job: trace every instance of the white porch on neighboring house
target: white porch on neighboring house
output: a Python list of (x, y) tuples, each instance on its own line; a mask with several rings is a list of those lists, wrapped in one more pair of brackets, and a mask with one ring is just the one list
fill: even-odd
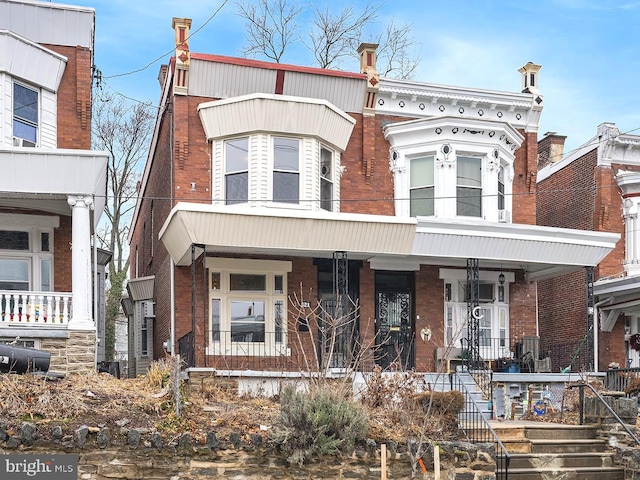
[[(0, 163), (3, 168), (0, 184), (0, 338), (5, 341), (17, 338), (28, 345), (52, 351), (52, 369), (75, 370), (95, 367), (96, 327), (94, 320), (91, 236), (104, 209), (106, 197), (106, 174), (108, 158), (106, 153), (81, 150), (46, 150), (34, 148), (0, 149)], [(60, 291), (61, 277), (71, 271), (71, 291)], [(65, 247), (70, 249), (70, 255), (65, 254)]]

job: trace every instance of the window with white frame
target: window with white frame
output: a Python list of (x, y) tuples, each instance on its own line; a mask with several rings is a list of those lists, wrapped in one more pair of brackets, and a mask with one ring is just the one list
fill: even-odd
[(410, 159), (410, 216), (430, 216), (434, 215), (434, 199), (435, 195), (434, 176), (434, 156), (422, 156)]
[(498, 211), (505, 211), (505, 167), (501, 165), (498, 174)]
[(300, 188), (299, 184), (300, 170), (300, 140), (292, 138), (273, 137), (273, 198), (274, 202), (298, 204), (300, 197)]
[(0, 230), (0, 290), (29, 291), (38, 291), (47, 292), (53, 290), (53, 280), (52, 263), (53, 259), (52, 230), (38, 227), (24, 228), (16, 227), (16, 229), (6, 229)]
[(291, 271), (291, 263), (281, 261), (208, 258), (206, 263), (209, 270), (210, 314), (210, 353), (216, 354), (255, 355), (282, 354), (286, 344), (286, 316), (287, 294), (286, 289), (287, 273)]
[(242, 203), (246, 203), (248, 199), (249, 165), (248, 155), (249, 147), (249, 141), (248, 137), (243, 137), (225, 141), (225, 199), (227, 205)]
[[(509, 310), (506, 286), (501, 284), (497, 273), (489, 272), (482, 272), (483, 279), (479, 283), (478, 333), (482, 359), (492, 359), (510, 355), (509, 332)], [(467, 284), (466, 279), (462, 279), (463, 274), (459, 272), (444, 280), (445, 316), (445, 324), (444, 339), (445, 345), (461, 346), (467, 338), (468, 314), (468, 307), (466, 301), (466, 294)]]
[(32, 147), (36, 146), (38, 140), (39, 114), (39, 92), (35, 89), (31, 88), (16, 82), (13, 85), (13, 129), (14, 145), (21, 146), (28, 146)]
[(323, 146), (320, 153), (320, 208), (324, 210), (331, 211), (333, 210), (333, 181), (334, 163), (333, 152), (327, 148)]
[(482, 159), (477, 157), (462, 156), (458, 155), (456, 160), (457, 178), (457, 189), (456, 193), (457, 205), (457, 215), (462, 216), (482, 217)]

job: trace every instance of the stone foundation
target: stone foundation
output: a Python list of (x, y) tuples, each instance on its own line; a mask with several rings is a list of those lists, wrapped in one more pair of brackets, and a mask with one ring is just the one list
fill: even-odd
[(96, 339), (96, 331), (68, 330), (68, 338), (45, 338), (40, 341), (40, 349), (47, 351), (51, 354), (50, 371), (62, 373), (85, 373), (95, 371)]

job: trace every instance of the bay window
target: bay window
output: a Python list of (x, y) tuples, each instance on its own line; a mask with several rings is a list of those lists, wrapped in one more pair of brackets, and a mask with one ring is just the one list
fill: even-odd
[(482, 217), (482, 158), (463, 156), (458, 155), (457, 158), (457, 188), (456, 192), (457, 206), (457, 215), (478, 217)]
[(410, 159), (410, 216), (430, 216), (434, 215), (434, 156), (424, 156)]
[(39, 94), (37, 90), (18, 83), (13, 83), (13, 130), (14, 144), (20, 146), (29, 146), (33, 147), (37, 144), (39, 120)]
[(298, 204), (300, 199), (299, 184), (299, 143), (299, 139), (275, 137), (273, 140), (273, 200), (277, 202)]
[(320, 208), (324, 210), (331, 211), (333, 210), (333, 170), (334, 172), (333, 163), (333, 152), (324, 147), (321, 147), (320, 160)]
[(249, 146), (248, 137), (244, 137), (225, 141), (225, 197), (227, 206), (228, 205), (248, 202), (249, 163), (248, 156)]

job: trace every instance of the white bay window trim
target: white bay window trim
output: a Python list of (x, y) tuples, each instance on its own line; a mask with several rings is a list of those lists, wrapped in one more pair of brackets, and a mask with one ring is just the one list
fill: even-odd
[[(291, 262), (283, 261), (219, 258), (208, 257), (205, 264), (209, 272), (209, 333), (207, 355), (269, 356), (289, 355), (290, 351), (287, 345), (287, 275), (292, 269)], [(246, 280), (248, 284), (234, 287), (233, 276), (238, 281)], [(264, 284), (259, 283), (260, 277), (264, 277)], [(238, 309), (244, 309), (241, 316)]]

